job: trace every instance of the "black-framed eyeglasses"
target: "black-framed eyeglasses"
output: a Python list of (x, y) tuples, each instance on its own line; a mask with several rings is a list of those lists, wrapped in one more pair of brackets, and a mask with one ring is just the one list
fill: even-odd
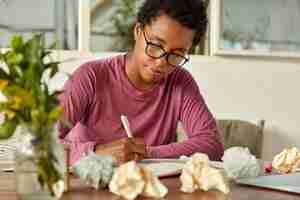
[(147, 39), (145, 31), (143, 29), (142, 33), (143, 31), (144, 38), (146, 43), (145, 52), (148, 56), (155, 59), (159, 59), (163, 57), (165, 57), (166, 60), (168, 64), (174, 67), (181, 67), (190, 60), (189, 59), (189, 58), (182, 55), (178, 54), (174, 52), (166, 52), (162, 46), (153, 43), (148, 40)]

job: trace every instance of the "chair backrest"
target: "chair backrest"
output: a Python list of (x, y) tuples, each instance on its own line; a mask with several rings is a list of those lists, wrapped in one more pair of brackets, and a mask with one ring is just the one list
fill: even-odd
[(261, 120), (256, 124), (246, 121), (238, 120), (224, 119), (220, 119), (216, 121), (221, 135), (223, 139), (224, 145), (225, 150), (230, 147), (235, 146), (239, 146), (248, 147), (251, 153), (257, 157), (257, 158), (261, 158), (262, 151), (263, 135), (264, 123), (266, 122), (263, 120)]

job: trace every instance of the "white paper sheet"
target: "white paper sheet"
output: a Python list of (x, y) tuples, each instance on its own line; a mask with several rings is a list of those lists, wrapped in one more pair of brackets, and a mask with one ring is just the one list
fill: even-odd
[[(180, 174), (183, 167), (187, 160), (188, 159), (145, 159), (139, 162), (140, 165), (148, 167), (156, 176), (161, 177), (165, 177), (169, 176), (178, 175)], [(210, 160), (210, 165), (215, 168), (223, 168), (222, 163), (223, 162), (211, 161)]]

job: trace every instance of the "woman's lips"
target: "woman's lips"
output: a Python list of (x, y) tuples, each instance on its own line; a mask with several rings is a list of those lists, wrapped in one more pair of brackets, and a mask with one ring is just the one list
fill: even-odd
[(154, 73), (152, 74), (158, 75), (162, 75), (163, 73), (159, 71), (152, 69), (150, 70)]
[(164, 74), (164, 73), (151, 67), (152, 66), (145, 66), (145, 68), (148, 72), (150, 76), (151, 75), (153, 79), (158, 80), (162, 78), (163, 78)]
[(163, 77), (163, 73), (161, 72), (150, 68), (150, 72), (151, 71), (153, 76), (154, 76), (155, 79), (161, 79)]

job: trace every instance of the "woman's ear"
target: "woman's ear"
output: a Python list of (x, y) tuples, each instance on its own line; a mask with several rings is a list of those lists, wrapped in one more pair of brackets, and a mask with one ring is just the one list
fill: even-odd
[(136, 41), (141, 31), (141, 24), (137, 22), (134, 27), (134, 40)]

